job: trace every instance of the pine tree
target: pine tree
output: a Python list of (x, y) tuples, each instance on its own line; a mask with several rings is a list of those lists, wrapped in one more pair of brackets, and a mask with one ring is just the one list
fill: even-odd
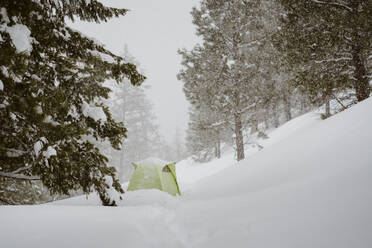
[[(133, 86), (125, 80), (122, 84), (118, 84), (113, 81), (107, 81), (106, 84), (111, 90), (110, 96), (105, 103), (109, 108), (113, 118), (117, 121), (123, 122), (127, 130), (127, 137), (124, 139), (120, 150), (113, 149), (108, 142), (100, 145), (100, 149), (109, 158), (109, 163), (117, 169), (119, 175), (119, 179), (125, 181), (129, 180), (133, 167), (132, 163), (150, 157), (161, 157), (167, 159), (164, 155), (163, 146), (163, 138), (160, 136), (153, 108), (153, 105), (145, 93), (150, 87), (144, 84), (139, 87)], [(140, 67), (140, 65), (130, 53), (126, 45), (122, 54), (126, 61)]]
[[(109, 200), (107, 190), (110, 186), (119, 191), (123, 191), (115, 175), (115, 168), (109, 166), (107, 158), (101, 154), (96, 145), (88, 140), (92, 137), (98, 141), (108, 140), (114, 149), (119, 149), (122, 140), (127, 134), (123, 124), (115, 121), (108, 108), (104, 106), (102, 99), (107, 98), (110, 90), (102, 84), (105, 80), (112, 79), (120, 82), (127, 77), (133, 85), (139, 85), (145, 77), (138, 73), (135, 65), (126, 62), (106, 49), (102, 45), (67, 26), (65, 20), (78, 18), (84, 21), (99, 22), (106, 21), (111, 18), (124, 15), (128, 10), (105, 7), (100, 2), (93, 0), (22, 1), (2, 0), (0, 4), (0, 49), (2, 53), (0, 57), (0, 110), (1, 129), (0, 134), (0, 176), (17, 180), (39, 180), (53, 193), (69, 194), (70, 190), (80, 189), (86, 193), (96, 190), (106, 205), (116, 204)], [(108, 185), (108, 177), (112, 179), (112, 185)]]
[(128, 135), (127, 139), (123, 141), (123, 147), (120, 153), (120, 170), (123, 178), (129, 179), (128, 175), (133, 166), (132, 165), (133, 162), (139, 161), (149, 157), (155, 157), (159, 156), (160, 143), (162, 142), (156, 122), (156, 117), (153, 112), (153, 106), (152, 104), (146, 95), (145, 88), (134, 87), (127, 84), (123, 89), (123, 94), (122, 103), (117, 106), (121, 109), (119, 110), (122, 114), (123, 122), (126, 126), (128, 130)]
[(244, 149), (243, 130), (248, 125), (252, 125), (252, 130), (258, 125), (260, 110), (264, 104), (268, 104), (267, 93), (270, 89), (269, 84), (277, 72), (272, 58), (273, 48), (271, 42), (270, 35), (273, 20), (267, 10), (271, 2), (254, 0), (244, 1), (240, 0), (228, 1), (221, 1), (203, 0), (199, 9), (194, 8), (192, 12), (194, 23), (197, 27), (197, 34), (203, 38), (203, 44), (188, 52), (184, 50), (179, 52), (183, 57), (184, 70), (178, 76), (185, 82), (184, 91), (191, 104), (197, 106), (202, 104), (225, 116), (228, 121), (232, 123), (237, 151), (237, 160), (244, 159)]
[(372, 3), (368, 0), (324, 1), (306, 0), (308, 1), (276, 0), (281, 4), (283, 11), (281, 29), (277, 38), (277, 45), (286, 59), (289, 67), (295, 69), (296, 78), (294, 81), (295, 85), (303, 89), (313, 99), (321, 99), (326, 102), (340, 91), (350, 88), (355, 90), (357, 100), (361, 101), (370, 96), (370, 89), (368, 79), (367, 60), (371, 52), (372, 22), (370, 17), (372, 13)]
[(221, 156), (221, 147), (222, 143), (230, 144), (230, 140), (232, 136), (231, 130), (228, 126), (226, 120), (221, 119), (221, 115), (217, 112), (215, 112), (207, 106), (205, 105), (198, 108), (192, 107), (190, 113), (190, 117), (189, 126), (187, 132), (187, 148), (193, 156), (193, 160), (200, 162), (206, 162), (210, 160), (214, 157), (219, 159)]

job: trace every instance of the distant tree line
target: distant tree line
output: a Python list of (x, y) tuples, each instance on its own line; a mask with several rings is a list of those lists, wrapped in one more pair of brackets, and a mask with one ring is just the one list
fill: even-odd
[[(149, 157), (158, 157), (170, 161), (178, 161), (180, 155), (177, 149), (179, 144), (168, 144), (160, 134), (153, 108), (153, 105), (146, 95), (146, 91), (150, 86), (142, 85), (139, 87), (131, 85), (126, 78), (125, 82), (118, 84), (114, 81), (106, 81), (106, 85), (111, 89), (110, 97), (104, 101), (109, 108), (114, 120), (125, 124), (127, 131), (127, 137), (122, 140), (122, 145), (120, 150), (113, 149), (109, 142), (101, 142), (97, 145), (105, 156), (109, 159), (109, 163), (117, 169), (119, 179), (123, 181), (129, 181), (133, 167), (132, 163), (140, 161)], [(121, 56), (131, 63), (139, 67), (139, 64), (130, 53), (126, 47)]]

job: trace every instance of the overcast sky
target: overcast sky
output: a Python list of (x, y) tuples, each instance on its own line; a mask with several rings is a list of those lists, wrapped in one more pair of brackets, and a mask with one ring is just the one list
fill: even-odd
[(100, 0), (106, 5), (116, 7), (131, 9), (126, 16), (119, 18), (113, 19), (107, 23), (99, 24), (76, 22), (72, 26), (81, 31), (89, 36), (93, 37), (105, 44), (108, 49), (118, 54), (122, 52), (125, 44), (127, 44), (129, 51), (139, 62), (143, 71), (148, 78), (145, 84), (151, 86), (151, 89), (147, 90), (149, 98), (154, 104), (154, 108), (158, 121), (162, 135), (169, 140), (173, 139), (174, 134), (177, 126), (181, 131), (187, 129), (188, 113), (188, 104), (182, 90), (182, 82), (178, 81), (176, 76), (180, 69), (180, 57), (177, 53), (178, 48), (191, 48), (197, 43), (198, 39), (195, 34), (195, 28), (193, 24), (190, 12), (192, 8), (198, 4), (199, 0)]

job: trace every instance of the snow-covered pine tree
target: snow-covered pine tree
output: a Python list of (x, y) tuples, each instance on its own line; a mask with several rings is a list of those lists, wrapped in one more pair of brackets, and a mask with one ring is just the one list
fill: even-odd
[[(118, 84), (113, 81), (107, 81), (106, 84), (111, 90), (110, 97), (105, 101), (105, 105), (108, 105), (113, 118), (117, 121), (123, 122), (127, 130), (127, 137), (124, 139), (120, 150), (113, 149), (107, 142), (99, 147), (109, 159), (110, 164), (114, 166), (118, 170), (119, 178), (124, 181), (129, 180), (133, 167), (132, 163), (150, 157), (161, 157), (165, 159), (163, 152), (165, 150), (163, 146), (164, 142), (162, 137), (160, 136), (153, 108), (153, 105), (146, 95), (146, 91), (150, 88), (148, 85), (143, 84), (139, 87), (130, 85), (126, 78), (123, 83)], [(140, 67), (140, 65), (131, 54), (126, 45), (121, 56), (128, 62)]]
[(173, 133), (173, 136), (169, 142), (169, 148), (168, 153), (167, 160), (175, 162), (177, 162), (184, 159), (188, 156), (185, 146), (183, 135), (180, 130), (179, 127), (176, 127)]
[(128, 137), (123, 143), (123, 148), (120, 155), (120, 163), (122, 175), (128, 177), (128, 169), (132, 169), (132, 163), (150, 157), (159, 156), (160, 143), (163, 141), (159, 134), (158, 127), (156, 123), (156, 117), (153, 111), (153, 106), (146, 95), (144, 88), (136, 88), (128, 85), (123, 88), (125, 96), (123, 99), (122, 105), (120, 105), (123, 116), (123, 121), (128, 130)]
[(367, 61), (370, 56), (372, 45), (372, 21), (370, 17), (372, 13), (372, 4), (370, 0), (321, 1), (309, 0), (305, 1), (283, 0), (276, 0), (281, 4), (283, 12), (280, 32), (277, 38), (277, 45), (286, 59), (289, 67), (294, 69), (296, 76), (295, 85), (299, 86), (313, 98), (321, 98), (327, 102), (332, 97), (339, 91), (352, 87), (355, 91), (357, 100), (362, 101), (370, 95), (370, 87), (368, 83), (369, 72), (366, 67)]
[[(230, 3), (225, 4), (221, 1), (202, 1), (200, 9), (193, 8), (192, 14), (198, 31), (198, 35), (202, 37), (204, 41), (203, 47), (195, 47), (194, 51), (187, 55), (186, 51), (181, 52), (184, 58), (184, 66), (186, 66), (186, 70), (180, 73), (180, 77), (185, 83), (185, 93), (191, 103), (198, 102), (198, 105), (209, 105), (222, 115), (228, 112), (233, 120), (236, 134), (235, 136), (237, 151), (237, 159), (240, 160), (244, 158), (244, 149), (242, 129), (243, 127), (240, 108), (245, 104), (241, 104), (242, 96), (245, 92), (236, 85), (244, 82), (232, 78), (230, 66), (240, 60), (239, 52), (236, 47), (239, 40), (232, 42), (234, 34), (239, 39), (241, 34), (238, 30), (234, 30), (232, 25), (232, 14), (233, 8), (228, 9)], [(188, 83), (186, 74), (198, 72), (195, 81), (192, 75)], [(236, 23), (237, 27), (241, 27), (240, 23)]]
[(276, 72), (272, 56), (273, 48), (271, 44), (270, 28), (272, 24), (271, 15), (266, 13), (269, 1), (260, 1), (254, 0), (244, 1), (240, 0), (228, 1), (217, 0), (219, 1), (203, 0), (199, 9), (194, 8), (192, 12), (194, 23), (197, 27), (197, 33), (203, 40), (203, 45), (195, 47), (191, 52), (181, 51), (184, 69), (179, 76), (185, 83), (185, 92), (192, 105), (204, 103), (223, 115), (230, 116), (229, 121), (233, 123), (237, 152), (237, 160), (244, 159), (244, 152), (243, 129), (248, 123), (254, 127), (258, 125), (258, 112), (267, 98), (267, 92), (270, 88), (268, 82), (271, 82)]
[[(94, 190), (98, 192), (104, 204), (111, 205), (116, 204), (109, 199), (107, 188), (112, 187), (119, 192), (123, 191), (115, 175), (115, 169), (107, 165), (107, 158), (100, 153), (98, 148), (85, 137), (93, 137), (97, 140), (108, 140), (113, 147), (118, 150), (126, 131), (122, 123), (114, 121), (108, 108), (104, 106), (100, 99), (107, 98), (110, 90), (102, 85), (106, 79), (113, 79), (121, 82), (126, 76), (133, 85), (138, 85), (146, 78), (137, 72), (135, 65), (124, 62), (122, 58), (111, 53), (96, 41), (67, 26), (65, 20), (78, 18), (83, 21), (100, 22), (126, 14), (126, 10), (106, 7), (96, 0), (62, 0), (24, 1), (2, 0), (0, 4), (0, 118), (1, 122), (0, 137), (0, 176), (17, 180), (40, 180), (53, 193), (68, 194), (70, 190), (82, 189), (86, 194)], [(113, 185), (107, 185), (110, 180)]]
[[(218, 141), (219, 131), (225, 132), (228, 121), (223, 119), (227, 114), (226, 120), (231, 116), (228, 113), (228, 109), (221, 107), (219, 98), (221, 89), (216, 84), (218, 75), (222, 66), (215, 66), (222, 62), (215, 54), (211, 53), (207, 56), (207, 51), (203, 47), (197, 46), (192, 51), (188, 52), (184, 50), (179, 52), (183, 57), (183, 63), (184, 69), (179, 73), (178, 78), (184, 82), (184, 91), (187, 98), (191, 103), (189, 127), (187, 133), (187, 144), (188, 150), (194, 154), (194, 158), (199, 161), (206, 161), (210, 159), (214, 149), (216, 149), (216, 155), (219, 154), (219, 150)], [(225, 125), (221, 125), (215, 126), (220, 122)]]
[(282, 55), (274, 45), (277, 32), (280, 24), (279, 20), (282, 12), (280, 6), (274, 1), (263, 0), (258, 2), (252, 1), (245, 1), (248, 6), (253, 6), (254, 14), (247, 13), (251, 16), (253, 22), (259, 27), (249, 28), (249, 33), (254, 32), (256, 39), (251, 42), (244, 51), (248, 61), (255, 65), (258, 70), (256, 78), (256, 83), (258, 98), (260, 99), (254, 108), (250, 111), (252, 115), (250, 119), (251, 132), (257, 131), (257, 124), (263, 121), (268, 129), (270, 125), (277, 127), (282, 123), (291, 120), (293, 116), (302, 112), (296, 106), (298, 101), (307, 103), (305, 97), (295, 88), (291, 82), (294, 76), (292, 72), (285, 65), (281, 59)]
[(190, 112), (190, 119), (186, 137), (187, 143), (186, 142), (187, 148), (192, 155), (194, 160), (200, 162), (206, 162), (213, 158), (221, 158), (221, 147), (222, 143), (229, 144), (231, 140), (232, 134), (231, 130), (227, 124), (226, 120), (221, 119), (221, 115), (210, 108), (206, 105), (204, 105), (197, 108), (192, 105)]

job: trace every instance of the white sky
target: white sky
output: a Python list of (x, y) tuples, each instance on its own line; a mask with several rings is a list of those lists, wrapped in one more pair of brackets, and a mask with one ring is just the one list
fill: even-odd
[(107, 23), (97, 24), (77, 22), (73, 24), (73, 27), (81, 31), (89, 36), (93, 37), (105, 44), (108, 49), (118, 54), (122, 52), (125, 44), (127, 44), (129, 51), (139, 62), (144, 73), (147, 77), (145, 84), (151, 86), (147, 93), (150, 99), (154, 104), (154, 108), (160, 127), (161, 134), (168, 140), (172, 140), (177, 126), (181, 132), (187, 128), (188, 116), (188, 104), (182, 90), (182, 82), (178, 81), (176, 76), (180, 69), (180, 63), (181, 59), (177, 52), (178, 49), (183, 48), (191, 49), (198, 41), (195, 31), (190, 12), (193, 6), (197, 5), (200, 0), (99, 0), (106, 5), (116, 7), (131, 9), (126, 16), (119, 18), (113, 19)]

